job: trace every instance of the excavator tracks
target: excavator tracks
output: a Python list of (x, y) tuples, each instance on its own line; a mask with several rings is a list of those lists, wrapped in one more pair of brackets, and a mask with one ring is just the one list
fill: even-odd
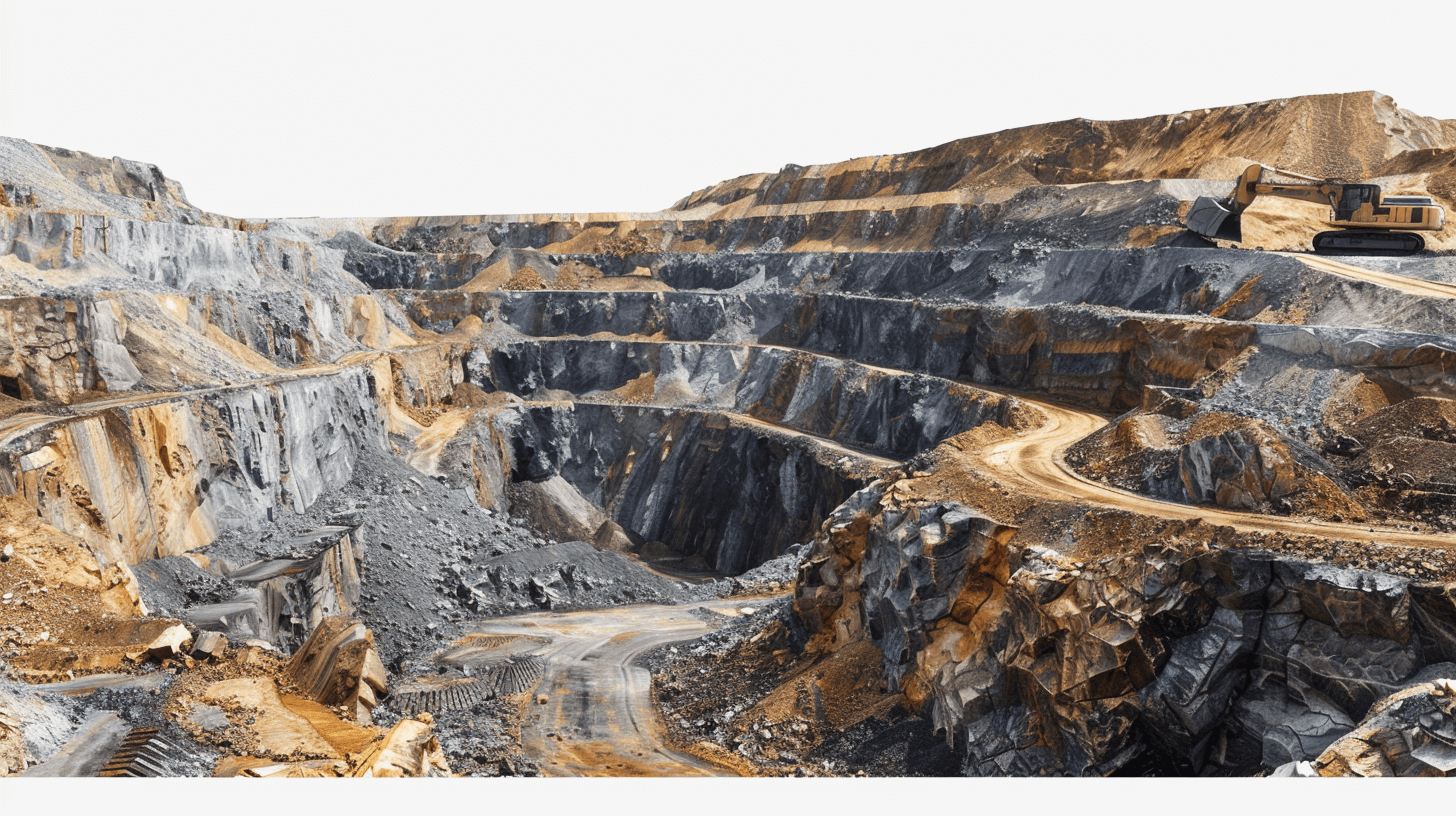
[(1313, 239), (1314, 251), (1318, 254), (1368, 256), (1406, 256), (1421, 252), (1425, 246), (1423, 237), (1416, 233), (1372, 230), (1333, 230), (1319, 233)]

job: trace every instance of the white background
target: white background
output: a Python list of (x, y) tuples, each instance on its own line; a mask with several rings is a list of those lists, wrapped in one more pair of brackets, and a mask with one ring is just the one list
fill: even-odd
[(933, 146), (959, 137), (1074, 117), (1131, 118), (1312, 93), (1380, 90), (1419, 114), (1456, 119), (1446, 42), (1456, 17), (1447, 3), (1419, 3), (1415, 14), (1382, 3), (993, 3), (890, 2), (871, 5), (779, 2), (663, 3), (464, 3), (166, 2), (92, 3), (69, 0), (0, 0), (0, 136), (154, 163), (183, 183), (194, 205), (233, 216), (385, 215), (656, 210), (695, 190), (737, 175)]

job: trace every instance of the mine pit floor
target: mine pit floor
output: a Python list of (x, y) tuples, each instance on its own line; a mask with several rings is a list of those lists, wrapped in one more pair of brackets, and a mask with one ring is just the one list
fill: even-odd
[(545, 675), (520, 707), (522, 748), (546, 776), (733, 776), (733, 771), (667, 748), (650, 689), (649, 671), (633, 664), (638, 656), (658, 646), (694, 639), (713, 629), (702, 609), (722, 616), (722, 620), (756, 610), (772, 600), (739, 597), (679, 606), (632, 606), (589, 612), (527, 614), (479, 622), (469, 627), (468, 637), (523, 635), (550, 640), (537, 653), (546, 659)]

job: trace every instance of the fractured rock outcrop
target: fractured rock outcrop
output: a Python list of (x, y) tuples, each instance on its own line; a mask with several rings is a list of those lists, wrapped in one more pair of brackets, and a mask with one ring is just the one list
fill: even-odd
[[(0, 457), (0, 480), (40, 510), (43, 517), (66, 532), (88, 541), (110, 563), (134, 564), (149, 558), (178, 554), (210, 544), (219, 529), (256, 528), (257, 520), (288, 506), (299, 512), (313, 503), (323, 490), (348, 481), (360, 446), (382, 447), (384, 427), (372, 369), (361, 366), (336, 375), (291, 380), (260, 386), (221, 390), (199, 398), (177, 398), (106, 411), (97, 415), (51, 421), (24, 435)], [(38, 459), (34, 454), (48, 449), (53, 453)]]
[(1456, 672), (1456, 666), (1448, 663), (1429, 667), (1405, 683), (1404, 687), (1378, 702), (1360, 724), (1329, 746), (1311, 765), (1319, 776), (1396, 777), (1447, 777), (1456, 775), (1456, 698), (1456, 682), (1449, 678)]
[(218, 603), (192, 606), (185, 613), (194, 626), (211, 631), (225, 633), (238, 642), (257, 640), (290, 648), (304, 645), (328, 619), (354, 616), (360, 601), (359, 563), (364, 547), (357, 528), (331, 525), (294, 538), (290, 542), (297, 550), (314, 551), (306, 557), (270, 559), (236, 567), (220, 561), (216, 568), (230, 580), (248, 586), (232, 599)]
[(374, 645), (372, 636), (362, 623), (337, 617), (323, 619), (294, 655), (287, 668), (290, 678), (311, 698), (325, 705), (347, 707), (359, 721), (369, 724), (371, 711), (377, 704), (379, 695), (386, 690), (388, 678)]
[(1162, 544), (1147, 544), (1138, 558), (1073, 559), (1032, 543), (1020, 544), (1010, 530), (957, 505), (902, 507), (886, 499), (887, 484), (869, 486), (834, 515), (802, 569), (795, 604), (815, 637), (844, 641), (861, 628), (884, 654), (887, 675), (965, 750), (965, 770), (970, 775), (1107, 774), (1144, 752), (1163, 757), (1187, 773), (1224, 760), (1215, 746), (1246, 738), (1260, 747), (1266, 766), (1309, 760), (1427, 665), (1449, 659), (1443, 651), (1421, 646), (1435, 634), (1411, 609), (1415, 586), (1401, 578), (1179, 541), (1177, 531)]

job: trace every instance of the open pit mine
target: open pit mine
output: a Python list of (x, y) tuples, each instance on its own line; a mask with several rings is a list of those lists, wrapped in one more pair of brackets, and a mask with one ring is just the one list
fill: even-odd
[[(697, 191), (658, 213), (242, 220), (197, 209), (157, 166), (0, 138), (0, 775), (43, 776), (1444, 776), (1456, 772), (1456, 237), (1432, 226), (1456, 206), (1456, 122), (1425, 118), (1368, 92), (1296, 98), (1117, 122), (1073, 120), (966, 138), (926, 150), (743, 176)], [(1260, 187), (1275, 170), (1305, 180), (1301, 199)], [(1371, 190), (1355, 210), (1321, 190)]]

